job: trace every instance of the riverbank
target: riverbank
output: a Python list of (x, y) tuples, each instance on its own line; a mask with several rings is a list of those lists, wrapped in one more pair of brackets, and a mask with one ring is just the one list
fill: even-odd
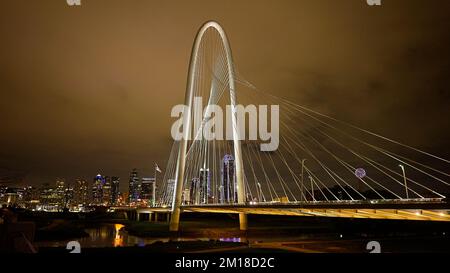
[[(158, 241), (154, 243), (143, 246), (115, 247), (87, 248), (82, 249), (82, 253), (99, 253), (103, 254), (108, 253), (124, 253), (128, 254), (141, 253), (159, 253), (163, 252), (168, 253), (182, 253), (189, 252), (193, 253), (207, 249), (211, 251), (224, 251), (232, 249), (236, 250), (241, 249), (245, 251), (244, 249), (248, 248), (248, 244), (239, 242), (226, 242), (214, 240), (204, 241), (197, 240), (199, 241), (172, 241), (166, 242)], [(39, 247), (39, 253), (67, 253), (66, 249), (62, 247)]]
[(129, 233), (137, 236), (150, 237), (159, 237), (163, 236), (172, 237), (200, 237), (204, 238), (249, 237), (247, 238), (263, 237), (292, 236), (312, 238), (317, 237), (362, 237), (366, 238), (377, 237), (386, 237), (433, 236), (437, 235), (450, 234), (450, 222), (411, 221), (399, 220), (367, 219), (341, 218), (311, 217), (293, 217), (262, 215), (249, 215), (249, 224), (247, 232), (239, 230), (237, 217), (235, 215), (219, 214), (210, 214), (206, 215), (185, 213), (180, 223), (180, 230), (176, 233), (170, 233), (168, 223), (164, 222), (151, 222), (145, 221), (141, 222), (131, 221), (124, 222), (125, 228)]

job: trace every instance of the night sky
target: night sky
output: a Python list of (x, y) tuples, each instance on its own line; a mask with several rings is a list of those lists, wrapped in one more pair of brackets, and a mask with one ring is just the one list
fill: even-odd
[(258, 87), (301, 104), (408, 144), (447, 158), (450, 145), (448, 119), (450, 112), (450, 1), (383, 1), (380, 7), (369, 7), (364, 0), (338, 1), (299, 0), (287, 1), (160, 1), (82, 0), (81, 7), (69, 7), (64, 0), (40, 1), (16, 0), (0, 0), (0, 182), (37, 185), (46, 182), (53, 183), (58, 176), (70, 182), (79, 176), (90, 181), (97, 173), (120, 176), (124, 188), (131, 169), (137, 167), (145, 175), (152, 175), (154, 161), (164, 168), (171, 145), (170, 127), (173, 120), (169, 117), (172, 106), (183, 102), (189, 58), (196, 31), (206, 20), (217, 20), (228, 33), (237, 69), (244, 77)]

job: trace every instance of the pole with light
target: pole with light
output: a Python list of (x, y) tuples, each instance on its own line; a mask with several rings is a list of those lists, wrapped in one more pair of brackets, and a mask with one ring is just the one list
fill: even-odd
[(261, 186), (259, 182), (257, 184), (258, 189), (257, 187), (257, 196), (258, 202), (261, 202), (262, 200), (261, 196), (261, 192), (260, 188)]
[(153, 207), (157, 206), (156, 205), (156, 186), (157, 176), (157, 172), (162, 173), (162, 172), (157, 163), (155, 163), (154, 173), (154, 177), (153, 190), (152, 188), (153, 194)]
[(409, 199), (409, 195), (408, 191), (407, 180), (405, 172), (405, 169), (403, 165), (401, 164), (399, 164), (399, 166), (402, 170), (404, 182), (406, 197), (406, 199)]
[(313, 183), (313, 179), (311, 175), (309, 175), (309, 178), (311, 182), (311, 189), (312, 197), (313, 201), (315, 201), (314, 192)]
[(303, 201), (304, 193), (304, 188), (303, 190), (304, 186), (304, 163), (306, 160), (307, 159), (302, 159), (301, 164), (301, 201)]

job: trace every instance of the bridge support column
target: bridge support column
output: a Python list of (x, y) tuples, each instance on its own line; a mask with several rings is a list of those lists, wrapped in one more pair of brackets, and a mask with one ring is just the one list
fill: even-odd
[(136, 212), (136, 221), (138, 221), (139, 223), (140, 219), (140, 213), (138, 212)]
[(245, 231), (248, 229), (248, 221), (247, 214), (243, 213), (239, 213), (239, 220), (240, 226), (240, 230)]

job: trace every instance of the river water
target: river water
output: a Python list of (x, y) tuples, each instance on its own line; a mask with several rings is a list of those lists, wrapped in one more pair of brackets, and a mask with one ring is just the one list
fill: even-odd
[[(241, 238), (237, 237), (227, 238), (213, 238), (221, 241), (232, 242), (248, 242), (254, 246), (263, 243), (278, 248), (276, 244), (288, 242), (292, 251), (292, 247), (297, 247), (299, 251), (304, 251), (304, 248), (314, 249), (323, 252), (366, 252), (366, 243), (374, 239), (365, 238), (361, 238), (346, 240), (340, 234), (330, 236), (326, 236), (329, 242), (317, 240), (316, 236), (307, 235), (275, 236), (261, 236), (249, 238)], [(122, 247), (134, 246), (143, 247), (158, 241), (163, 242), (168, 242), (170, 238), (164, 238), (142, 237), (131, 235), (126, 231), (123, 224), (98, 224), (100, 225), (84, 229), (89, 236), (70, 240), (52, 241), (45, 241), (35, 242), (36, 246), (41, 247), (65, 247), (69, 241), (78, 241), (83, 248)], [(394, 252), (413, 252), (415, 251), (448, 252), (448, 238), (445, 233), (437, 238), (419, 238), (417, 239), (404, 237), (396, 238), (385, 238), (380, 241), (385, 249)], [(207, 241), (211, 238), (178, 238), (179, 241)]]
[[(78, 241), (83, 248), (119, 247), (135, 246), (142, 247), (154, 243), (158, 241), (163, 242), (167, 242), (171, 239), (167, 237), (160, 238), (156, 237), (142, 237), (128, 234), (123, 224), (102, 223), (93, 227), (85, 228), (84, 230), (89, 236), (78, 238), (74, 238), (70, 240), (50, 241), (39, 241), (34, 243), (39, 247), (65, 247), (69, 241)], [(295, 236), (255, 237), (249, 238), (216, 236), (219, 234), (215, 234), (214, 238), (206, 237), (180, 237), (175, 240), (182, 241), (208, 241), (211, 239), (227, 242), (252, 242), (252, 243), (264, 241), (265, 242), (273, 242), (283, 240), (295, 241), (308, 238), (310, 236)], [(223, 232), (224, 235), (227, 232)]]
[[(154, 243), (158, 241), (165, 242), (169, 241), (168, 237), (163, 238), (147, 237), (142, 237), (128, 234), (128, 233), (125, 229), (123, 224), (100, 224), (94, 227), (86, 228), (83, 230), (90, 236), (79, 238), (74, 238), (70, 240), (52, 241), (41, 241), (34, 243), (39, 247), (65, 247), (69, 241), (78, 241), (83, 248), (119, 247), (136, 246), (143, 247), (146, 245)], [(209, 240), (209, 238), (178, 238), (179, 241), (188, 241)], [(241, 241), (241, 238), (220, 238), (220, 240), (225, 241), (237, 242)]]

